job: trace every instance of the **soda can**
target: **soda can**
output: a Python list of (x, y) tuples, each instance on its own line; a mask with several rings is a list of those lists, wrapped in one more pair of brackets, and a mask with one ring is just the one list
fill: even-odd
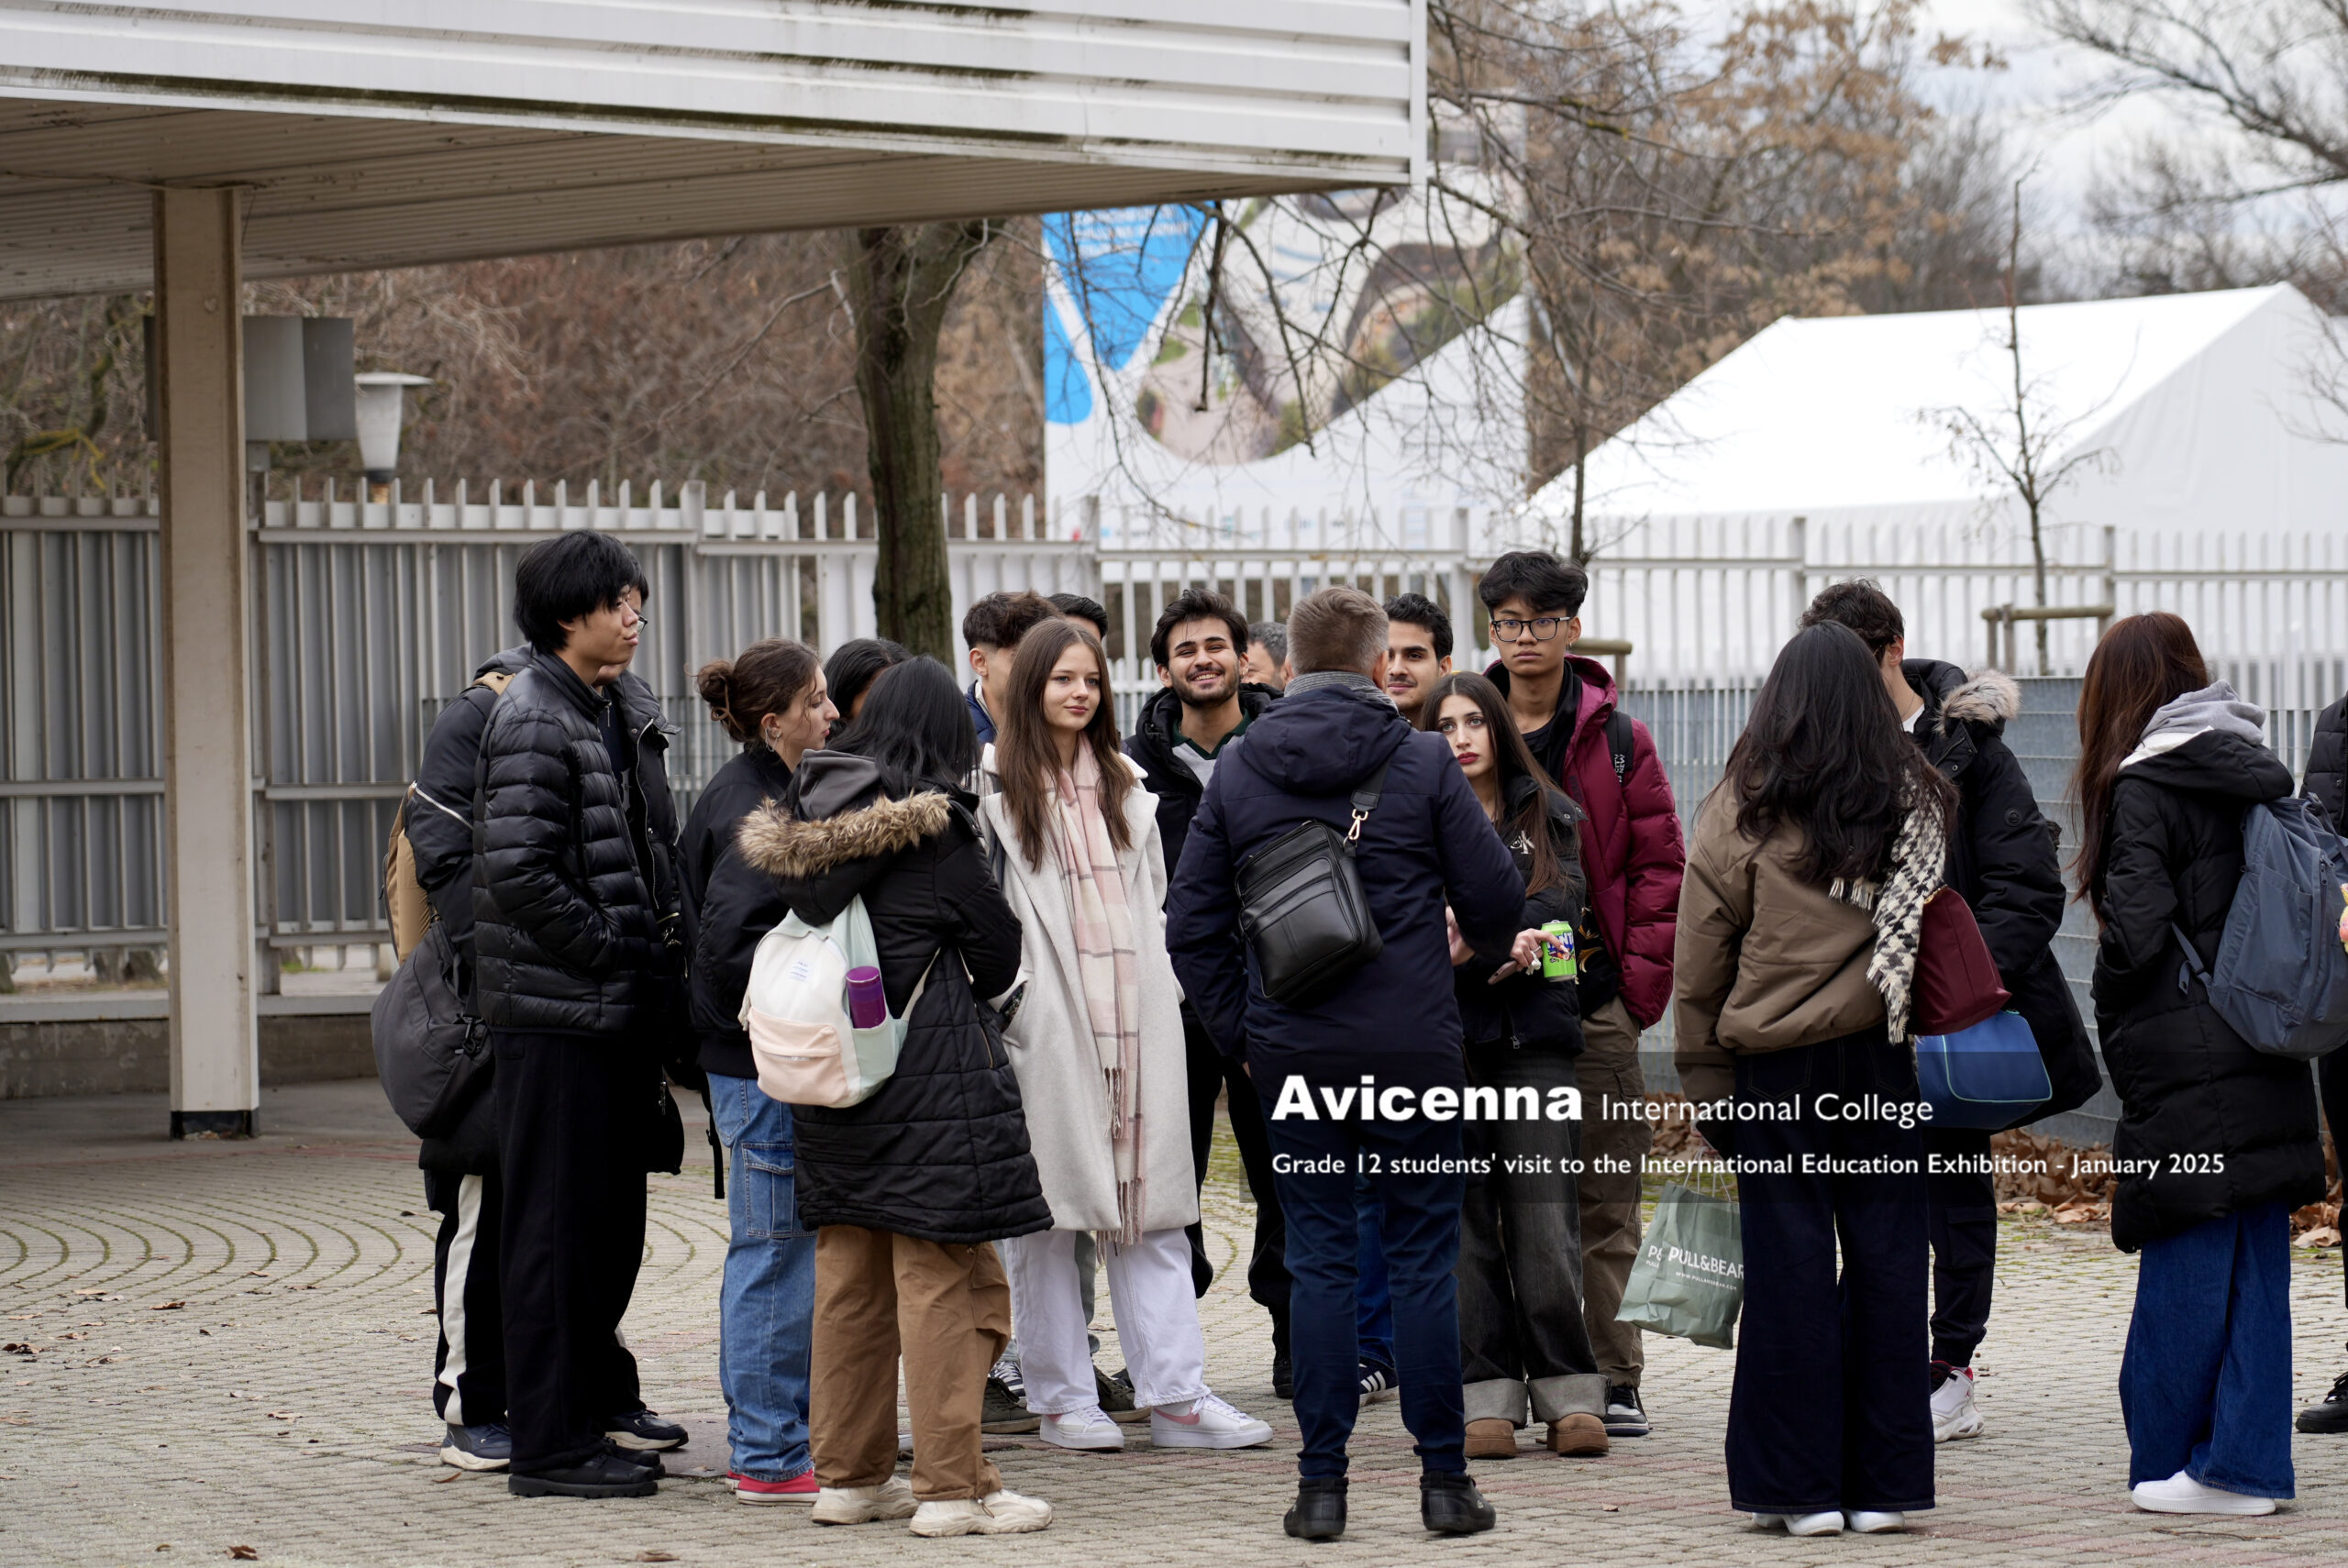
[(1567, 922), (1553, 921), (1541, 927), (1545, 939), (1542, 970), (1545, 980), (1555, 982), (1573, 981), (1578, 977), (1572, 925)]

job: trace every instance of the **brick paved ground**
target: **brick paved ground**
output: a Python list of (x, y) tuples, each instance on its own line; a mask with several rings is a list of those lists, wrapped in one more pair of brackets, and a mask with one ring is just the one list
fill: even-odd
[[(1011, 1485), (1052, 1499), (1059, 1522), (1039, 1537), (917, 1542), (892, 1525), (821, 1531), (795, 1509), (744, 1509), (714, 1477), (670, 1479), (657, 1499), (592, 1504), (509, 1499), (501, 1478), (457, 1474), (438, 1465), (428, 1398), (430, 1225), (408, 1145), (367, 1085), (271, 1091), (264, 1125), (286, 1130), (249, 1145), (171, 1145), (149, 1135), (163, 1120), (154, 1100), (0, 1103), (0, 1339), (35, 1348), (0, 1357), (0, 1565), (225, 1561), (232, 1545), (282, 1563), (848, 1563), (969, 1558), (1022, 1564), (1416, 1562), (1434, 1555), (1503, 1562), (2037, 1563), (2085, 1559), (2242, 1564), (2348, 1559), (2348, 1440), (2298, 1439), (2301, 1501), (2270, 1518), (2195, 1523), (2131, 1511), (2114, 1385), (2133, 1275), (2103, 1237), (2013, 1226), (2005, 1234), (1993, 1336), (1981, 1359), (1989, 1436), (1941, 1450), (1938, 1507), (1913, 1535), (1799, 1542), (1757, 1533), (1726, 1507), (1720, 1452), (1731, 1355), (1651, 1339), (1648, 1388), (1660, 1429), (1600, 1462), (1532, 1458), (1479, 1467), (1502, 1527), (1474, 1540), (1434, 1541), (1416, 1529), (1414, 1469), (1392, 1404), (1374, 1407), (1357, 1447), (1352, 1532), (1344, 1543), (1308, 1551), (1280, 1536), (1276, 1518), (1290, 1492), (1294, 1426), (1268, 1389), (1268, 1342), (1261, 1313), (1222, 1282), (1203, 1303), (1212, 1374), (1220, 1390), (1279, 1427), (1276, 1446), (1249, 1453), (1080, 1456), (1007, 1441), (997, 1456)], [(654, 1183), (651, 1250), (627, 1327), (655, 1408), (700, 1419), (684, 1459), (723, 1470), (714, 1320), (723, 1220), (703, 1165)], [(2301, 1397), (2320, 1392), (2348, 1336), (2337, 1254), (2302, 1255), (2295, 1291)], [(1246, 1202), (1219, 1169), (1208, 1217), (1220, 1263), (1247, 1229)]]

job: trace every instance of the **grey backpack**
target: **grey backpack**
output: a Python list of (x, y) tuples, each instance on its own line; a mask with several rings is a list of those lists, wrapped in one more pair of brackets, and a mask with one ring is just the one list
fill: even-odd
[(446, 1138), (457, 1131), (475, 1101), (487, 1093), (493, 1065), (486, 1026), (472, 1011), (463, 994), (459, 958), (443, 922), (435, 921), (377, 997), (371, 1008), (371, 1036), (381, 1082), (396, 1114), (420, 1138)]
[(2299, 1061), (2320, 1057), (2348, 1042), (2348, 843), (2335, 834), (2321, 812), (2303, 799), (2288, 798), (2251, 806), (2243, 820), (2244, 867), (2224, 925), (2215, 963), (2205, 971), (2183, 929), (2171, 925), (2187, 955), (2179, 977), (2180, 991), (2199, 978), (2216, 1012), (2254, 1049)]

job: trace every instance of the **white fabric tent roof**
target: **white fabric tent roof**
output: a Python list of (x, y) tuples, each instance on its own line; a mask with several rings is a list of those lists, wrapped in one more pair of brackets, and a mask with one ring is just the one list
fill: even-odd
[[(2017, 515), (2007, 491), (1952, 440), (1951, 411), (1968, 409), (1995, 429), (2011, 429), (2013, 363), (2004, 346), (2006, 313), (1990, 310), (1780, 320), (1741, 346), (1590, 457), (1585, 514), (1617, 521), (1795, 514), (1856, 523), (1966, 523)], [(2057, 434), (2052, 461), (2087, 451), (2098, 454), (2054, 495), (2048, 520), (2059, 524), (2269, 532), (2337, 526), (2348, 516), (2348, 417), (2316, 396), (2314, 383), (2336, 358), (2319, 312), (2291, 287), (2023, 307), (2020, 335), (2033, 422)], [(1571, 511), (1570, 472), (1536, 495), (1531, 509), (1553, 526)]]

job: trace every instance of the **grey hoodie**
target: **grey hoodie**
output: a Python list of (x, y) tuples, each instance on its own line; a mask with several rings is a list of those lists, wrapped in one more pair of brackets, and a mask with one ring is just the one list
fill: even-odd
[(2121, 762), (2122, 768), (2168, 752), (2197, 735), (2214, 730), (2233, 734), (2262, 747), (2266, 745), (2265, 710), (2240, 699), (2228, 681), (2219, 680), (2200, 690), (2182, 695), (2157, 710), (2146, 725), (2138, 747)]

